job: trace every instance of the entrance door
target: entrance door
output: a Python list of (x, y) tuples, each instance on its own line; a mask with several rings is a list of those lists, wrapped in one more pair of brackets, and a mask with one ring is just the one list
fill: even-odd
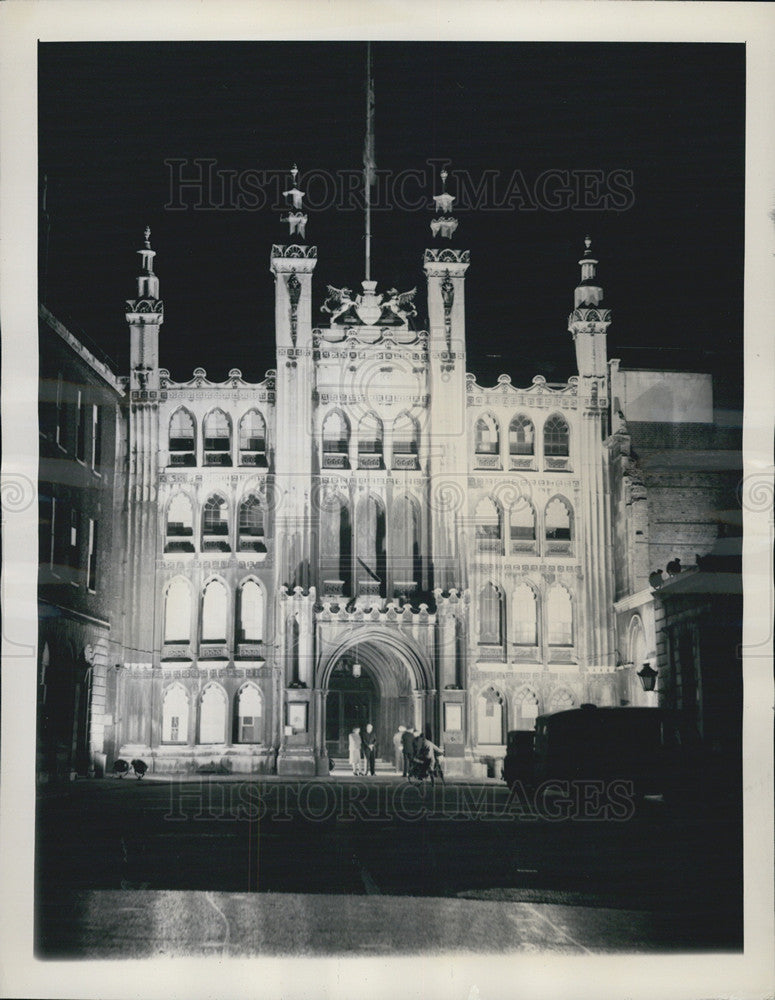
[(354, 727), (359, 726), (363, 730), (368, 722), (375, 723), (378, 704), (378, 696), (372, 680), (364, 671), (359, 678), (353, 677), (350, 666), (338, 665), (333, 671), (326, 700), (326, 744), (329, 755), (333, 757), (347, 757), (349, 753), (348, 737)]

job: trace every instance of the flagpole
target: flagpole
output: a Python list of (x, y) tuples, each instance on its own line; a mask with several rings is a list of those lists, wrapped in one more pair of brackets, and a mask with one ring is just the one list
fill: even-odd
[(371, 43), (367, 41), (367, 82), (366, 91), (367, 113), (367, 128), (364, 152), (365, 217), (365, 280), (370, 281), (371, 259), (371, 198), (370, 189), (373, 182), (374, 160), (374, 136), (373, 132), (374, 118), (374, 93), (372, 75), (371, 50)]

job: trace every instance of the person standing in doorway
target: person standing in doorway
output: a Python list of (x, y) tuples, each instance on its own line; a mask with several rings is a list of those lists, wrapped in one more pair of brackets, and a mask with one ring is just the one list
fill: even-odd
[(377, 737), (372, 724), (368, 723), (366, 726), (365, 733), (362, 734), (362, 741), (365, 760), (365, 773), (374, 776), (375, 772), (375, 760), (377, 748)]
[(414, 734), (411, 728), (405, 728), (401, 735), (401, 739), (403, 763), (403, 776), (407, 778), (409, 770), (413, 755)]
[(405, 728), (403, 725), (399, 725), (398, 729), (393, 738), (394, 752), (394, 759), (396, 771), (400, 772), (402, 768), (402, 758), (403, 754), (402, 743), (402, 738)]
[(357, 776), (362, 773), (363, 751), (360, 727), (354, 727), (348, 737), (349, 761), (353, 774)]

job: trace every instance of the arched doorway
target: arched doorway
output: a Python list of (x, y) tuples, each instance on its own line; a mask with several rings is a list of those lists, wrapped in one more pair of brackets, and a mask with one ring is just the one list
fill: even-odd
[(322, 738), (326, 746), (320, 749), (334, 757), (348, 756), (347, 738), (354, 726), (372, 722), (377, 732), (378, 758), (391, 762), (394, 758), (393, 737), (400, 725), (423, 728), (434, 740), (438, 733), (438, 714), (432, 668), (421, 651), (410, 639), (393, 629), (367, 627), (350, 631), (347, 638), (338, 645), (319, 667), (319, 686), (323, 693)]
[(357, 668), (353, 671), (354, 662), (344, 658), (335, 667), (330, 677), (326, 699), (326, 717), (325, 738), (327, 751), (331, 757), (346, 757), (348, 753), (348, 737), (354, 727), (359, 726), (363, 732), (368, 722), (376, 723), (379, 695), (370, 673)]

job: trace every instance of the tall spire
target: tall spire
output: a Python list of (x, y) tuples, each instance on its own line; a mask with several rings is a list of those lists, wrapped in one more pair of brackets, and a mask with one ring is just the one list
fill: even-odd
[(363, 157), (365, 197), (365, 277), (366, 281), (370, 281), (371, 275), (371, 188), (375, 181), (376, 177), (375, 173), (376, 169), (374, 141), (374, 120), (375, 100), (371, 54), (371, 43), (367, 42), (367, 49), (366, 114), (366, 133)]

